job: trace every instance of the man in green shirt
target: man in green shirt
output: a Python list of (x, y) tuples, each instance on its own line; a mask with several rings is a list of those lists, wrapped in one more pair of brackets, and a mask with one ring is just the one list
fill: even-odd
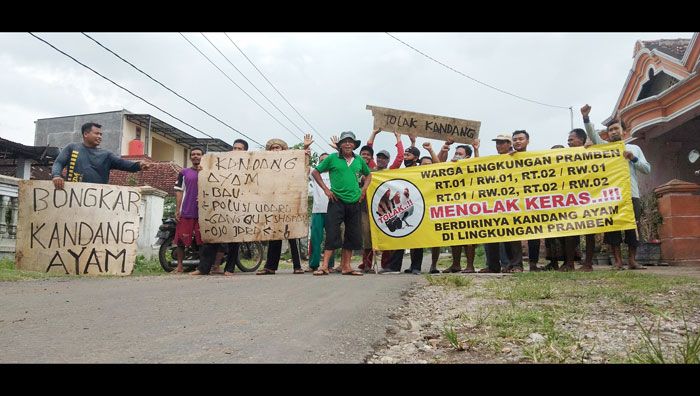
[[(365, 161), (353, 151), (360, 146), (360, 142), (351, 131), (341, 132), (338, 144), (339, 151), (330, 155), (312, 171), (312, 177), (321, 188), (329, 199), (326, 223), (326, 242), (323, 262), (319, 270), (315, 271), (313, 275), (327, 275), (329, 261), (334, 250), (342, 247), (341, 270), (343, 275), (362, 275), (362, 271), (353, 271), (350, 262), (352, 251), (362, 249), (362, 239), (360, 223), (360, 206), (363, 202), (371, 179), (370, 169)], [(326, 186), (321, 177), (322, 172), (329, 172), (331, 185), (330, 189)], [(344, 241), (340, 241), (340, 223), (345, 223)], [(361, 175), (366, 176), (361, 189), (359, 185)]]

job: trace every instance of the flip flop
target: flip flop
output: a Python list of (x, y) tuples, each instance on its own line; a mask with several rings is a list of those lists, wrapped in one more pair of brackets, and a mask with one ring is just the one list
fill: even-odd
[(342, 275), (359, 276), (363, 276), (363, 273), (361, 271), (353, 270), (354, 271), (346, 272), (342, 272)]
[(256, 272), (256, 275), (274, 275), (276, 271), (272, 270), (265, 268), (264, 268)]
[(475, 273), (476, 271), (472, 269), (465, 269), (460, 272), (462, 273)]
[(325, 275), (329, 275), (329, 270), (319, 269), (315, 271), (314, 270), (313, 275), (316, 276)]

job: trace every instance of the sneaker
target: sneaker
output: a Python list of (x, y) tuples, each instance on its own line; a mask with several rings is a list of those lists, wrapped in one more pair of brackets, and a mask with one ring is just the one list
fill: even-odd
[(412, 272), (412, 271), (410, 268), (403, 271), (403, 272), (407, 274), (411, 274)]
[(402, 272), (398, 271), (394, 271), (390, 269), (383, 269), (379, 271), (379, 274), (399, 274)]
[(421, 273), (421, 271), (417, 269), (415, 269), (410, 272), (414, 275), (420, 275)]

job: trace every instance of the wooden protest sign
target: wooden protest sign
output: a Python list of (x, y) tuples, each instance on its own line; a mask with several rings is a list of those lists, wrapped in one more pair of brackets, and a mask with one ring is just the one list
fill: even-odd
[(258, 241), (275, 240), (305, 237), (308, 233), (307, 167), (304, 150), (250, 152), (238, 151), (209, 153), (203, 156), (198, 182), (199, 223), (203, 241), (209, 243)]
[(19, 216), (16, 251), (17, 269), (61, 274), (116, 275), (128, 275), (132, 272), (136, 257), (141, 205), (141, 195), (136, 188), (101, 184), (66, 182), (63, 190), (56, 189), (51, 181), (19, 181)]
[(366, 109), (371, 110), (374, 118), (373, 130), (380, 129), (384, 131), (398, 132), (404, 134), (429, 138), (443, 141), (449, 139), (459, 143), (465, 143), (470, 144), (473, 140), (479, 137), (480, 121), (467, 120), (421, 113), (412, 112), (382, 107), (367, 105)]

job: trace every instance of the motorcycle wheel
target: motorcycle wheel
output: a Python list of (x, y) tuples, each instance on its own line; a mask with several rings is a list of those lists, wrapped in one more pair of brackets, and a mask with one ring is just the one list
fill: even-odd
[(166, 272), (170, 272), (176, 269), (177, 265), (172, 264), (174, 253), (175, 247), (172, 246), (173, 239), (168, 237), (161, 245), (159, 249), (159, 262), (161, 266)]
[(243, 272), (252, 272), (257, 270), (262, 263), (265, 256), (265, 251), (263, 243), (259, 242), (245, 242), (240, 244), (238, 257), (237, 259), (236, 266)]

